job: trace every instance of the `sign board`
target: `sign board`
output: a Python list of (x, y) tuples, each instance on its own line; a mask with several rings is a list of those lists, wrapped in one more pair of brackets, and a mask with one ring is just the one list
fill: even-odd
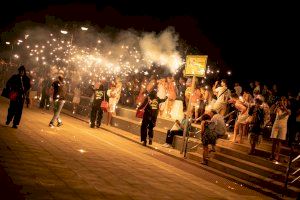
[(184, 76), (194, 76), (194, 75), (198, 77), (204, 77), (205, 75), (207, 61), (207, 57), (209, 56), (203, 55), (187, 55), (186, 60), (186, 64), (184, 72)]

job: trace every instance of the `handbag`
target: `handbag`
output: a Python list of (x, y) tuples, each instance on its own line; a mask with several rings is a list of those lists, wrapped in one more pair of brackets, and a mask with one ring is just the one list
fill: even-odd
[(143, 117), (145, 110), (145, 109), (149, 102), (149, 99), (147, 103), (143, 108), (137, 110), (136, 115), (137, 118), (143, 118)]
[(16, 101), (18, 94), (17, 92), (13, 91), (12, 90), (9, 94), (9, 99), (12, 101)]
[(9, 89), (5, 88), (3, 88), (1, 95), (2, 96), (9, 99)]
[(100, 106), (103, 111), (106, 112), (108, 111), (109, 104), (105, 99), (105, 91), (104, 93), (104, 100), (102, 101)]

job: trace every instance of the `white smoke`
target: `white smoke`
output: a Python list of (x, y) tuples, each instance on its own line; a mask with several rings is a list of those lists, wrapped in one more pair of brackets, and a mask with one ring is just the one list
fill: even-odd
[(177, 72), (176, 71), (183, 63), (182, 59), (179, 53), (176, 49), (178, 45), (178, 36), (175, 32), (173, 28), (169, 28), (157, 35), (154, 33), (145, 33), (140, 41), (140, 46), (144, 59), (148, 64), (153, 63), (159, 64), (159, 65), (167, 67), (173, 73)]

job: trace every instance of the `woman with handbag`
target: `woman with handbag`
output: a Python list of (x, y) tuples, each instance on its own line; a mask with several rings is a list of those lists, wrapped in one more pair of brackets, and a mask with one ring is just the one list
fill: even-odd
[(103, 116), (103, 110), (102, 106), (103, 100), (104, 102), (106, 98), (105, 95), (106, 95), (102, 84), (94, 88), (94, 92), (93, 96), (92, 107), (90, 117), (90, 127), (93, 128), (95, 127), (95, 121), (96, 123), (97, 121), (96, 126), (98, 129), (101, 125), (101, 121)]
[(8, 91), (8, 96), (10, 100), (10, 104), (8, 110), (6, 125), (9, 125), (12, 120), (13, 120), (13, 128), (17, 128), (20, 122), (22, 114), (23, 106), (26, 96), (27, 95), (30, 88), (30, 80), (26, 75), (25, 73), (26, 71), (24, 66), (21, 66), (18, 68), (19, 74), (14, 75), (7, 81), (6, 88), (9, 92)]

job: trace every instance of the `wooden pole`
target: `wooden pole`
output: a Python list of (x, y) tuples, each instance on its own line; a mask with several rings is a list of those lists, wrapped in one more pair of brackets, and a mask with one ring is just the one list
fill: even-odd
[(191, 110), (191, 98), (194, 92), (195, 87), (196, 77), (197, 76), (193, 75), (192, 84), (191, 93), (190, 95), (188, 104), (186, 117), (188, 121), (187, 122), (185, 125), (183, 135), (183, 144), (181, 150), (180, 154), (181, 153), (186, 152), (185, 149), (187, 147), (186, 143), (187, 145), (187, 131), (189, 122), (192, 116), (192, 114), (190, 110)]

